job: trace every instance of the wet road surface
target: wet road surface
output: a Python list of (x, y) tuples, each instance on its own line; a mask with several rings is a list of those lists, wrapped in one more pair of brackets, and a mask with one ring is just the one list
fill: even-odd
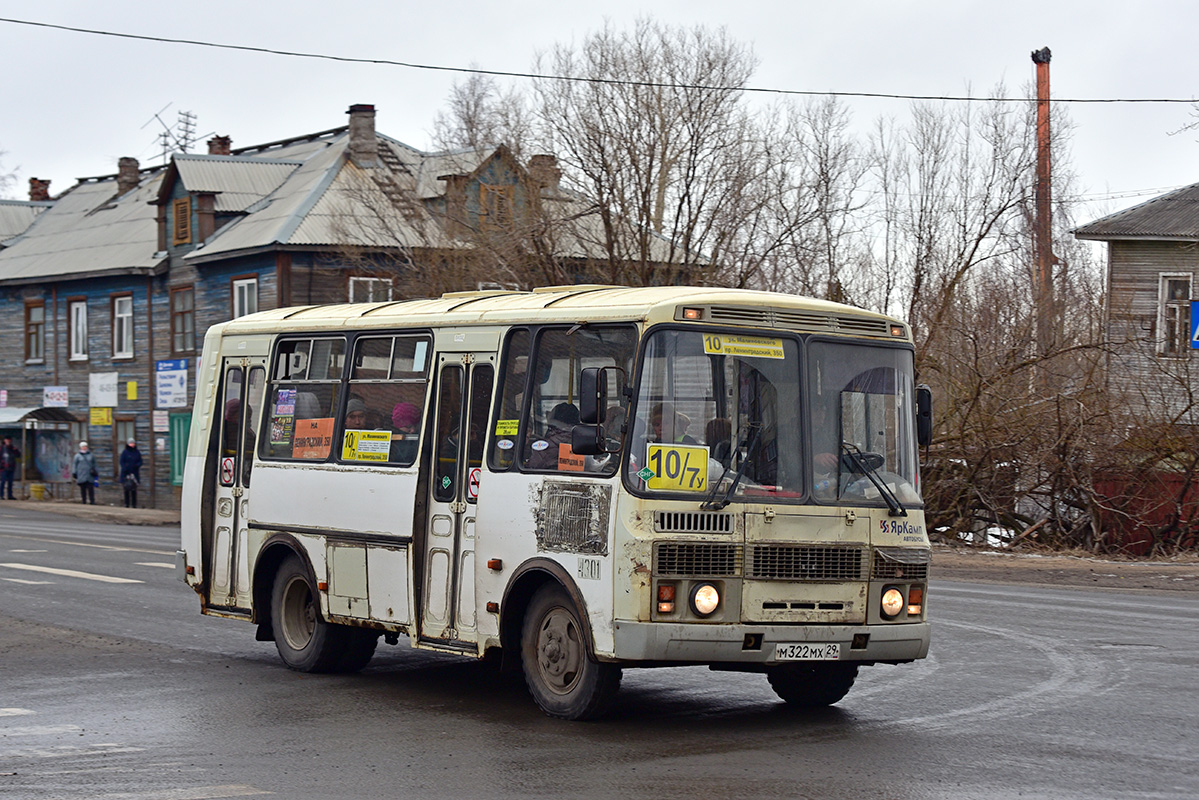
[(563, 723), (541, 715), (518, 682), (486, 664), (383, 645), (369, 668), (355, 676), (307, 676), (283, 669), (271, 643), (256, 642), (249, 624), (199, 616), (197, 597), (176, 579), (171, 567), (179, 530), (94, 523), (0, 506), (0, 797), (195, 800), (272, 795), (287, 798), (507, 797), (1092, 798), (1192, 798), (1199, 795), (1193, 744), (1199, 725), (1199, 602), (1188, 596), (1015, 587), (933, 581), (929, 598), (934, 637), (930, 658), (916, 664), (864, 668), (853, 691), (838, 706), (815, 713), (795, 713), (778, 701), (763, 676), (715, 673), (702, 668), (627, 670), (612, 718), (596, 723)]

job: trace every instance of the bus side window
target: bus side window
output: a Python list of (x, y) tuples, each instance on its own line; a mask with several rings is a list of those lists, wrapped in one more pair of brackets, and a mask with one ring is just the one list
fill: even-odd
[(492, 444), (490, 456), (491, 471), (506, 471), (511, 467), (515, 459), (522, 410), (527, 392), (529, 353), (531, 337), (529, 331), (520, 328), (509, 335), (505, 351), (497, 403), (497, 410), (494, 416)]
[[(571, 446), (572, 430), (579, 422), (579, 379), (582, 369), (590, 367), (625, 367), (632, 361), (636, 344), (636, 331), (630, 325), (589, 327), (545, 328), (539, 331), (530, 365), (529, 399), (525, 404), (521, 428), (521, 466), (526, 470), (609, 475), (615, 471), (619, 455), (609, 455), (593, 458), (575, 454)], [(617, 439), (628, 400), (618, 392), (612, 413)]]
[(340, 401), (346, 339), (338, 338), (305, 338), (281, 340), (276, 347), (267, 397), (263, 429), (258, 451), (260, 458), (292, 460), (326, 461), (333, 449), (334, 422)]
[(351, 463), (387, 463), (400, 466), (411, 466), (416, 461), (424, 413), (430, 345), (429, 336), (360, 336), (356, 342), (347, 403), (342, 420), (342, 446), (339, 453), (341, 461)]

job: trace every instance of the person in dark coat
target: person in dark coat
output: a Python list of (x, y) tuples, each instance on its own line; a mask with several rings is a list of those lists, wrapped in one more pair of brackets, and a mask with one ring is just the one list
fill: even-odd
[(135, 439), (130, 438), (120, 456), (119, 462), (120, 468), (120, 480), (124, 490), (124, 502), (126, 508), (137, 508), (137, 490), (140, 483), (140, 468), (142, 464), (142, 455), (136, 445)]
[(3, 442), (0, 446), (0, 498), (15, 499), (13, 493), (13, 486), (16, 468), (20, 461), (21, 451), (13, 443), (11, 437), (4, 437)]
[(74, 458), (72, 468), (72, 474), (75, 481), (80, 487), (81, 499), (84, 504), (95, 504), (95, 482), (98, 478), (98, 472), (94, 454), (90, 452), (88, 442), (79, 442), (79, 451)]

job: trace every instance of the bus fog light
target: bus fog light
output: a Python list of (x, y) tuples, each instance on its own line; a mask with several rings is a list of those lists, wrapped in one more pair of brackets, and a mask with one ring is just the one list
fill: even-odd
[(716, 586), (710, 583), (699, 583), (690, 592), (690, 605), (692, 610), (697, 616), (704, 617), (710, 616), (718, 607), (720, 603), (720, 593)]
[(884, 617), (891, 618), (897, 617), (903, 609), (904, 605), (904, 598), (903, 593), (898, 589), (893, 587), (886, 590), (882, 595), (881, 610)]

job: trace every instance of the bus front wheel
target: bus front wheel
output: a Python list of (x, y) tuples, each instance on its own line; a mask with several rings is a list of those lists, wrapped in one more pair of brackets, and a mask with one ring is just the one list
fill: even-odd
[(297, 556), (293, 555), (283, 561), (275, 577), (272, 595), (271, 613), (275, 641), (280, 657), (289, 668), (304, 672), (335, 672), (346, 648), (345, 629), (322, 620), (312, 580), (305, 565)]
[(589, 655), (579, 614), (565, 590), (555, 584), (546, 584), (534, 594), (524, 618), (521, 643), (522, 663), (527, 686), (536, 703), (547, 715), (568, 720), (593, 719), (604, 715), (610, 708), (620, 684), (621, 674), (619, 667), (594, 661)]
[(853, 685), (858, 673), (858, 666), (853, 663), (799, 663), (768, 667), (767, 672), (769, 683), (776, 694), (790, 705), (809, 708), (829, 706), (844, 698)]

